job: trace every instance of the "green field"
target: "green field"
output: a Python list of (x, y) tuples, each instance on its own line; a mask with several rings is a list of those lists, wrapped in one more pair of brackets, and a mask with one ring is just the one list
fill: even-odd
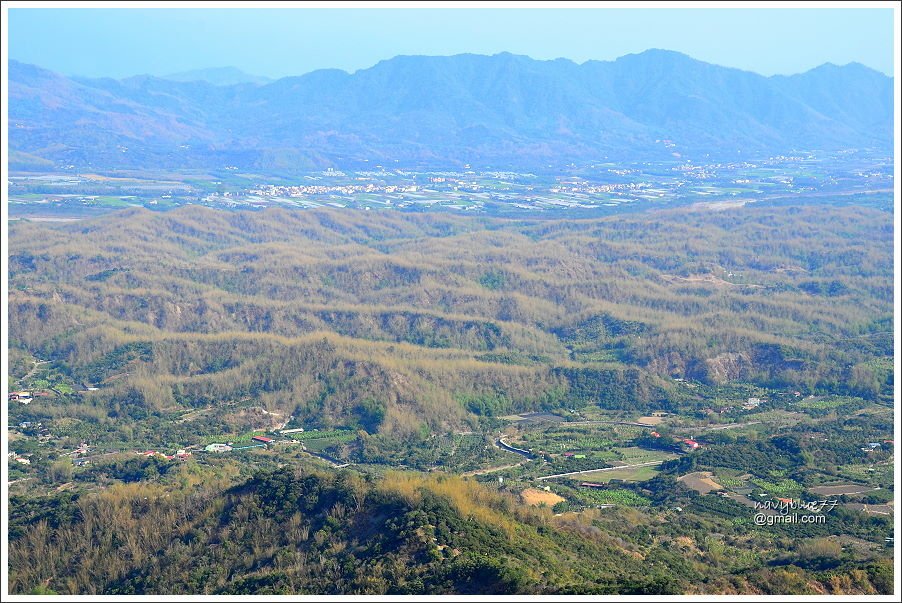
[(894, 483), (894, 469), (892, 463), (878, 465), (864, 464), (844, 465), (839, 468), (838, 474), (844, 478), (866, 483), (870, 485), (880, 485), (886, 487)]
[(334, 430), (310, 431), (288, 434), (286, 436), (297, 441), (308, 442), (312, 440), (329, 439), (340, 441), (348, 441), (356, 438), (356, 434), (353, 430), (341, 429), (332, 429)]
[(771, 494), (785, 496), (798, 494), (802, 489), (802, 485), (792, 479), (781, 479), (774, 481), (757, 478), (753, 478), (749, 482)]
[(676, 457), (676, 455), (668, 452), (653, 450), (648, 450), (636, 447), (614, 448), (619, 454), (621, 461), (627, 464), (637, 464), (652, 461), (659, 461), (668, 460)]
[(357, 435), (350, 431), (350, 436), (346, 435), (308, 440), (304, 442), (304, 446), (309, 452), (322, 453), (328, 448), (340, 443), (352, 441)]
[(585, 488), (581, 488), (578, 492), (578, 497), (585, 502), (591, 504), (612, 504), (624, 506), (647, 506), (651, 504), (650, 500), (630, 490), (622, 489), (613, 489), (609, 490)]
[(633, 482), (643, 481), (654, 478), (659, 472), (655, 466), (647, 466), (618, 470), (609, 470), (578, 474), (578, 475), (567, 476), (567, 479), (581, 482), (586, 481), (602, 483), (607, 483), (614, 479)]
[(795, 404), (796, 408), (807, 409), (833, 409), (845, 404), (848, 400), (840, 398), (825, 398), (827, 399), (811, 400), (803, 400)]

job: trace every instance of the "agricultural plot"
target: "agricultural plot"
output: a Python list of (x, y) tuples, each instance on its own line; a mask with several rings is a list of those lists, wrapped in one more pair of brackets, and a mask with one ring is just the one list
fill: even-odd
[(806, 414), (798, 412), (794, 412), (781, 409), (774, 409), (747, 415), (748, 422), (761, 422), (757, 430), (790, 427), (798, 424), (809, 418)]
[(329, 448), (341, 442), (343, 440), (325, 438), (327, 439), (323, 439), (311, 440), (304, 443), (304, 447), (307, 451), (319, 454), (324, 453)]
[(621, 488), (613, 489), (581, 488), (578, 491), (578, 496), (584, 503), (592, 505), (606, 505), (611, 504), (621, 506), (639, 507), (648, 506), (652, 503), (650, 500), (630, 490)]
[(788, 478), (769, 480), (761, 478), (751, 478), (750, 483), (770, 494), (778, 496), (789, 497), (796, 496), (800, 494), (803, 488), (799, 482)]
[(577, 474), (576, 475), (566, 476), (566, 479), (581, 482), (585, 481), (603, 483), (608, 483), (614, 480), (618, 480), (626, 482), (639, 482), (654, 478), (659, 472), (656, 465), (647, 465), (643, 466), (620, 469), (602, 470)]
[(316, 430), (287, 434), (289, 438), (299, 441), (306, 442), (313, 440), (324, 439), (345, 439), (345, 441), (356, 438), (356, 434), (353, 430), (341, 429), (328, 430), (316, 431)]
[(629, 465), (645, 463), (653, 461), (662, 461), (676, 458), (677, 455), (669, 452), (654, 450), (648, 450), (636, 447), (625, 447), (614, 449), (618, 456), (618, 460), (612, 463), (616, 466), (617, 464)]
[(796, 409), (804, 412), (814, 417), (819, 417), (824, 415), (830, 411), (847, 414), (852, 414), (868, 406), (868, 402), (860, 398), (841, 396), (832, 396), (828, 397), (805, 399), (797, 402), (794, 406)]
[[(570, 452), (600, 450), (607, 449), (612, 447), (617, 443), (613, 440), (605, 437), (589, 436), (576, 436), (559, 442), (560, 450)], [(554, 446), (548, 446), (550, 452), (554, 450)]]
[(308, 451), (316, 453), (321, 453), (335, 445), (352, 441), (357, 438), (356, 432), (352, 430), (336, 430), (302, 432), (288, 435), (290, 438), (296, 441), (302, 442)]
[(76, 390), (71, 379), (56, 369), (49, 362), (41, 362), (35, 364), (26, 376), (21, 379), (13, 386), (14, 381), (10, 381), (10, 388), (23, 389), (31, 392), (37, 397), (74, 394)]
[(694, 472), (681, 477), (676, 480), (683, 483), (688, 487), (703, 495), (714, 491), (723, 490), (723, 485), (713, 480), (713, 474), (709, 471), (703, 472)]
[(814, 398), (801, 400), (794, 405), (798, 408), (807, 410), (812, 409), (834, 409), (846, 403), (846, 401), (837, 397), (832, 398)]
[(718, 483), (725, 488), (741, 488), (746, 486), (747, 482), (744, 481), (735, 477), (721, 477), (717, 476), (713, 479)]
[(888, 487), (894, 483), (894, 471), (892, 461), (885, 464), (864, 464), (844, 465), (839, 468), (839, 476), (855, 482), (862, 482), (872, 486), (877, 486)]
[[(618, 425), (575, 425), (568, 423), (561, 423), (551, 426), (537, 426), (532, 430), (528, 424), (521, 424), (523, 432), (518, 438), (523, 447), (544, 451), (550, 454), (561, 454), (566, 452), (581, 453), (592, 453), (597, 454), (616, 449), (617, 445), (630, 440), (644, 430), (638, 427)], [(613, 459), (619, 458), (615, 454)]]

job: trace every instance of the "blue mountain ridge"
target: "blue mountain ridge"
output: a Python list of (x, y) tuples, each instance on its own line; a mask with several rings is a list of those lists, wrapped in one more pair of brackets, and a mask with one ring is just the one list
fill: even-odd
[(532, 169), (575, 162), (674, 158), (673, 154), (729, 158), (807, 149), (875, 148), (891, 151), (893, 138), (893, 79), (859, 64), (824, 65), (798, 75), (769, 77), (703, 62), (680, 53), (654, 49), (608, 61), (590, 61), (580, 64), (564, 59), (541, 61), (517, 55), (398, 56), (352, 74), (331, 68), (263, 84), (248, 82), (226, 85), (143, 76), (121, 79), (70, 78), (13, 60), (9, 65), (10, 150), (43, 160), (94, 168), (216, 168), (227, 164), (255, 170), (294, 171), (335, 165), (376, 164), (453, 167), (465, 164)]

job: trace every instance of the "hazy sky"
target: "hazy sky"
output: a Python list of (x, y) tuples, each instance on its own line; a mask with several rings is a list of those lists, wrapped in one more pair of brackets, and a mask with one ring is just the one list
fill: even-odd
[(9, 57), (71, 75), (123, 77), (143, 73), (159, 75), (206, 67), (235, 66), (247, 72), (272, 77), (301, 74), (320, 68), (361, 69), (400, 54), (448, 55), (466, 52), (488, 54), (507, 51), (540, 59), (567, 58), (580, 62), (591, 59), (606, 60), (652, 48), (676, 50), (705, 61), (769, 75), (799, 73), (828, 61), (840, 65), (856, 61), (891, 75), (893, 68), (893, 9), (685, 9), (580, 9), (426, 9), (309, 9), (305, 8), (189, 9), (61, 9), (13, 8), (9, 9)]

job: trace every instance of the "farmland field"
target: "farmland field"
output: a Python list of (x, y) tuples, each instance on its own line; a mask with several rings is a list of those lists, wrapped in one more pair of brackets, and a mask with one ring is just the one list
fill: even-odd
[(698, 492), (703, 495), (716, 490), (722, 490), (723, 486), (712, 479), (713, 475), (711, 472), (697, 472), (688, 474), (681, 477), (677, 480), (683, 483), (688, 487)]
[(652, 450), (647, 450), (636, 447), (614, 448), (618, 454), (619, 460), (612, 463), (616, 466), (620, 464), (627, 465), (638, 464), (653, 461), (662, 461), (672, 459), (677, 455), (668, 452)]
[(613, 480), (618, 480), (634, 482), (644, 481), (655, 477), (659, 472), (657, 468), (652, 465), (623, 469), (605, 470), (578, 474), (576, 475), (566, 476), (566, 479), (577, 481), (587, 481), (603, 483), (607, 483)]
[(893, 483), (894, 478), (893, 471), (893, 464), (889, 463), (883, 464), (866, 464), (846, 465), (839, 467), (839, 475), (851, 481), (858, 481), (865, 482), (873, 486), (886, 486)]
[(650, 504), (650, 500), (630, 490), (624, 489), (607, 489), (579, 488), (579, 496), (587, 502), (594, 504), (611, 504), (625, 506), (646, 506)]

